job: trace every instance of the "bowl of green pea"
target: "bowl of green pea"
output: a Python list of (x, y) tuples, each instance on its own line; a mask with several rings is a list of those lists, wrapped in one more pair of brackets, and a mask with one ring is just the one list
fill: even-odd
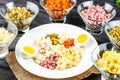
[(106, 22), (105, 29), (104, 28), (105, 32), (107, 35), (110, 41), (113, 45), (115, 50), (118, 52), (120, 52), (120, 20), (113, 20), (115, 21), (111, 21), (107, 23)]

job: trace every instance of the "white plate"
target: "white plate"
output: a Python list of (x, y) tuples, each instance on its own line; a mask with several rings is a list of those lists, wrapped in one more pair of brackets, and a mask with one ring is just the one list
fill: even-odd
[[(67, 24), (55, 23), (51, 23), (53, 24), (47, 24), (39, 26), (31, 30), (22, 36), (19, 40), (16, 46), (15, 51), (17, 60), (20, 65), (26, 70), (33, 74), (35, 74), (35, 75), (44, 77), (49, 78), (56, 78), (54, 79), (62, 78), (66, 78), (75, 76), (80, 74), (88, 70), (93, 64), (91, 60), (91, 53), (96, 46), (98, 46), (97, 42), (96, 41), (93, 36), (86, 31), (81, 28), (78, 27), (73, 25)], [(52, 33), (54, 32), (58, 33), (59, 31), (60, 33), (62, 32), (66, 32), (70, 34), (71, 36), (75, 37), (79, 34), (81, 33), (85, 33), (88, 34), (88, 35), (90, 39), (89, 38), (89, 43), (86, 47), (85, 45), (85, 54), (83, 58), (81, 60), (78, 66), (64, 70), (64, 71), (55, 70), (51, 70), (44, 68), (37, 64), (31, 59), (25, 59), (21, 57), (20, 52), (21, 47), (25, 45), (33, 44), (35, 40), (39, 38), (42, 35), (46, 35), (48, 33)]]

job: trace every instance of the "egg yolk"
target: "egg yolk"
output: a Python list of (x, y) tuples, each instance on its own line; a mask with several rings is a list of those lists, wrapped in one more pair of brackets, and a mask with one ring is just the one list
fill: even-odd
[(26, 46), (22, 49), (29, 54), (34, 54), (35, 52), (35, 50), (30, 46)]
[(83, 43), (87, 41), (88, 37), (86, 34), (81, 34), (77, 37), (77, 41), (81, 43)]

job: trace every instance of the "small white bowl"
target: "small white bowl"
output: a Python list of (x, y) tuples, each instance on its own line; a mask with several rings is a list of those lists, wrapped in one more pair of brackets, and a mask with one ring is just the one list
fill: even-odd
[(88, 34), (84, 33), (80, 34), (75, 38), (75, 45), (80, 46), (84, 46), (88, 43), (89, 39), (89, 38)]
[(30, 58), (31, 58), (36, 55), (38, 51), (36, 47), (30, 45), (26, 45), (22, 47), (21, 51), (22, 57), (27, 59)]

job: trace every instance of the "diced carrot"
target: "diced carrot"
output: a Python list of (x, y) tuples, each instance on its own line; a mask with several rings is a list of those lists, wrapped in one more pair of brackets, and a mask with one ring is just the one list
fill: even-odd
[[(73, 5), (74, 3), (70, 1), (72, 0), (46, 0), (44, 5), (45, 7), (50, 9), (52, 10), (62, 10), (67, 9)], [(59, 5), (59, 9), (58, 7), (56, 8), (57, 7), (52, 7), (53, 8), (51, 9), (52, 8), (50, 7), (54, 5)], [(60, 8), (60, 6), (61, 6), (61, 7)], [(61, 8), (62, 8), (63, 9), (61, 9)]]
[(74, 46), (74, 39), (68, 39), (64, 41), (63, 45), (67, 48), (72, 47), (70, 46)]

